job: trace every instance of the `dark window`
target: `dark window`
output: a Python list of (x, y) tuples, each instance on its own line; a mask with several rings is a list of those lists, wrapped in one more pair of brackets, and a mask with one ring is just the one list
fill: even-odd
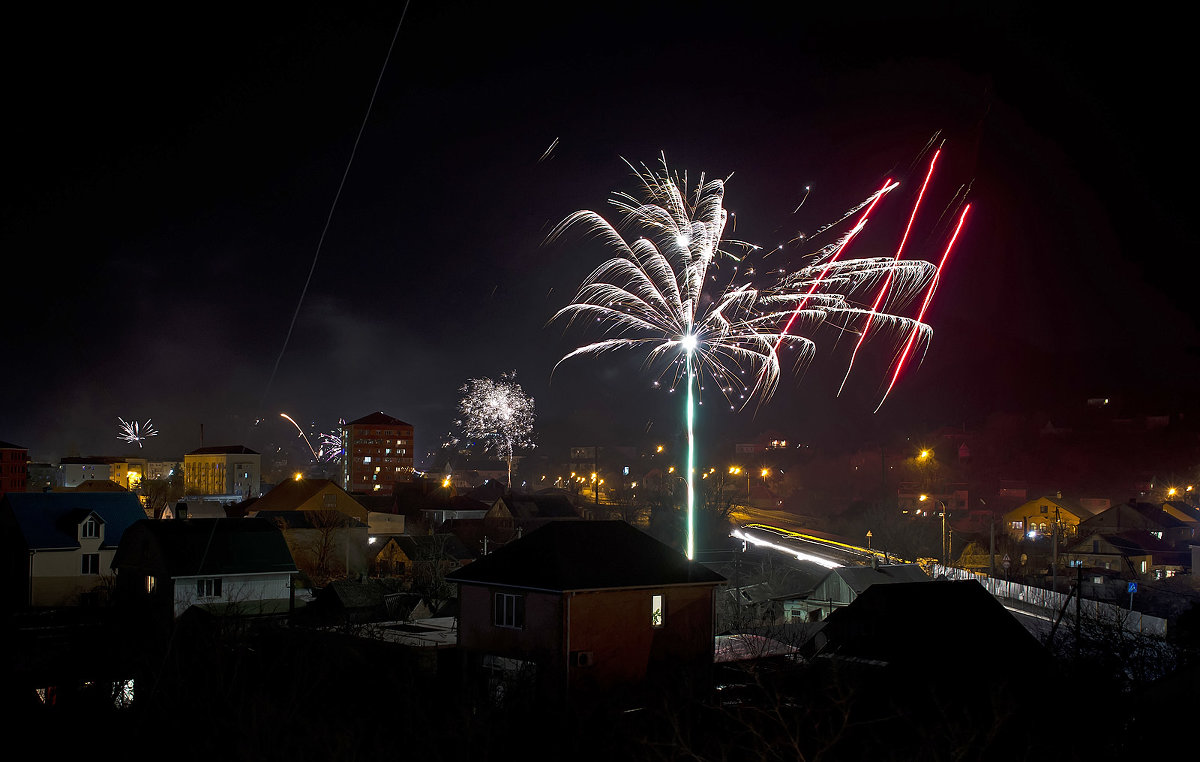
[(496, 593), (494, 597), (494, 626), (520, 629), (524, 627), (524, 596), (504, 593)]
[(221, 597), (221, 578), (212, 578), (210, 579), (203, 579), (197, 580), (197, 597)]
[(88, 575), (98, 575), (100, 572), (100, 562), (98, 553), (92, 553), (81, 555), (81, 574)]

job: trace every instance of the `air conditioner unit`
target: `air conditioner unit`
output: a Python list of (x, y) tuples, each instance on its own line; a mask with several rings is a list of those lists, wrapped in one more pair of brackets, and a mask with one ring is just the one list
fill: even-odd
[(589, 667), (594, 666), (595, 662), (594, 651), (576, 651), (571, 653), (571, 662), (572, 666), (581, 667)]

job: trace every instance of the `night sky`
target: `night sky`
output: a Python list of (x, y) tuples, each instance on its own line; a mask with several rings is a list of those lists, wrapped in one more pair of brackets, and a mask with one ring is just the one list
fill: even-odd
[[(160, 433), (141, 454), (174, 458), (204, 443), (266, 447), (295, 437), (280, 411), (324, 429), (379, 409), (415, 425), (419, 453), (434, 447), (451, 427), (457, 390), (467, 379), (512, 370), (537, 403), (543, 447), (625, 443), (679, 431), (679, 409), (631, 356), (575, 360), (550, 373), (579, 336), (545, 324), (607, 252), (575, 237), (546, 246), (549, 229), (577, 208), (604, 210), (613, 191), (635, 189), (626, 160), (654, 165), (662, 151), (673, 170), (727, 177), (726, 205), (736, 217), (726, 235), (772, 248), (836, 219), (890, 177), (900, 180), (855, 252), (891, 256), (921, 172), (921, 150), (939, 133), (944, 157), (908, 253), (930, 259), (939, 256), (953, 194), (968, 183), (973, 210), (928, 314), (936, 334), (924, 362), (873, 416), (887, 358), (882, 343), (871, 344), (842, 397), (834, 395), (845, 365), (834, 347), (758, 412), (706, 407), (703, 427), (724, 438), (775, 428), (796, 441), (864, 435), (896, 427), (976, 423), (994, 411), (1050, 410), (1099, 395), (1124, 398), (1151, 414), (1190, 406), (1199, 362), (1189, 187), (1196, 163), (1184, 110), (1193, 63), (1178, 18), (1046, 16), (1036, 11), (890, 8), (848, 5), (566, 3), (541, 14), (500, 3), (417, 2), (404, 18), (286, 351), (281, 352), (327, 218), (403, 8), (403, 3), (209, 3), (26, 10), (5, 19), (4, 328), (0, 336), (0, 439), (28, 447), (35, 459), (138, 452), (116, 440), (116, 418), (152, 420)], [(771, 255), (765, 266), (795, 267), (810, 250), (792, 245)]]

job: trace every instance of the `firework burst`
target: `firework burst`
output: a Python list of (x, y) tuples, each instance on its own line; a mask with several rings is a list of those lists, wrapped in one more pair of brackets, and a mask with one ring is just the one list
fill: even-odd
[(461, 397), (458, 406), (459, 418), (454, 422), (462, 438), (483, 443), (484, 450), (506, 460), (508, 464), (508, 477), (510, 488), (512, 483), (512, 465), (515, 450), (533, 447), (533, 428), (535, 415), (533, 398), (525, 395), (522, 388), (516, 381), (516, 373), (501, 374), (499, 379), (484, 378), (470, 379), (460, 390)]
[(135, 420), (128, 422), (118, 416), (118, 440), (131, 444), (135, 443), (141, 448), (145, 440), (158, 435), (157, 430), (153, 427), (152, 419), (147, 419), (143, 424)]
[[(722, 239), (728, 216), (723, 204), (725, 185), (723, 180), (700, 180), (690, 192), (687, 177), (670, 174), (664, 159), (661, 172), (631, 166), (641, 185), (641, 198), (619, 193), (612, 200), (624, 227), (636, 230), (640, 236), (630, 242), (603, 215), (585, 209), (569, 216), (550, 233), (550, 241), (579, 226), (617, 252), (586, 277), (572, 301), (552, 317), (598, 330), (602, 336), (567, 353), (555, 367), (568, 359), (620, 350), (643, 350), (647, 362), (674, 390), (681, 380), (686, 384), (688, 459), (685, 475), (688, 495), (686, 553), (694, 558), (694, 406), (705, 377), (712, 380), (734, 409), (769, 398), (779, 385), (779, 350), (784, 344), (797, 349), (796, 366), (803, 366), (816, 355), (815, 329), (822, 326), (835, 326), (839, 333), (861, 331), (864, 321), (914, 337), (928, 336), (928, 327), (916, 320), (857, 305), (852, 298), (886, 280), (890, 292), (888, 308), (903, 307), (933, 278), (937, 268), (926, 262), (888, 258), (840, 259), (881, 197), (896, 186), (890, 182), (849, 214), (866, 209), (852, 230), (817, 253), (811, 266), (781, 274), (777, 282), (762, 289), (738, 278), (753, 275), (753, 267), (738, 273), (741, 254), (760, 250), (750, 244)], [(716, 277), (722, 260), (729, 260), (729, 277)], [(704, 290), (724, 281), (725, 287), (713, 295)]]

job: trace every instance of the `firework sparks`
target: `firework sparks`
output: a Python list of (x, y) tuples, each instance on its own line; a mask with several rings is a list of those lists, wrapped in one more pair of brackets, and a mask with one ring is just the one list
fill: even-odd
[[(763, 290), (730, 279), (722, 292), (707, 294), (703, 288), (718, 279), (709, 272), (723, 255), (740, 262), (725, 246), (761, 251), (760, 247), (721, 239), (728, 216), (723, 204), (724, 181), (701, 179), (686, 197), (687, 179), (668, 173), (664, 159), (660, 173), (632, 166), (641, 184), (644, 202), (628, 194), (617, 194), (612, 201), (627, 225), (642, 234), (630, 243), (602, 215), (585, 209), (569, 216), (549, 235), (551, 241), (577, 225), (618, 252), (586, 277), (572, 302), (553, 316), (596, 327), (605, 335), (566, 354), (561, 360), (619, 350), (646, 350), (646, 366), (661, 366), (657, 386), (668, 376), (672, 392), (682, 380), (686, 385), (688, 460), (684, 475), (688, 491), (686, 553), (694, 559), (694, 397), (703, 387), (702, 378), (712, 378), (733, 409), (769, 398), (779, 385), (779, 350), (785, 342), (798, 350), (795, 365), (802, 366), (815, 356), (816, 346), (811, 331), (830, 323), (845, 331), (866, 320), (910, 335), (910, 344), (918, 337), (928, 338), (929, 328), (917, 320), (856, 306), (849, 297), (886, 279), (892, 288), (894, 305), (903, 306), (934, 278), (935, 266), (923, 261), (900, 262), (891, 258), (840, 259), (851, 242), (863, 228), (875, 203), (898, 184), (889, 182), (845, 217), (865, 208), (852, 230), (817, 253), (814, 264), (795, 272), (781, 271), (778, 284)], [(753, 387), (743, 380), (752, 369)], [(747, 267), (742, 275), (751, 276), (755, 269)]]
[(320, 447), (317, 452), (317, 459), (329, 463), (338, 463), (344, 454), (344, 445), (341, 433), (342, 428), (345, 424), (345, 419), (339, 419), (338, 426), (333, 432), (319, 434)]
[(143, 424), (135, 420), (128, 422), (118, 416), (118, 439), (129, 444), (135, 443), (141, 448), (144, 440), (159, 435), (152, 423), (152, 419), (147, 419)]
[[(709, 282), (709, 270), (721, 255), (740, 262), (740, 258), (722, 247), (732, 245), (754, 250), (744, 243), (722, 241), (728, 214), (723, 205), (724, 180), (700, 181), (687, 196), (688, 178), (669, 174), (664, 159), (662, 172), (632, 166), (641, 184), (645, 202), (627, 194), (617, 194), (612, 202), (628, 224), (644, 234), (630, 243), (600, 214), (586, 210), (572, 214), (551, 232), (551, 240), (578, 224), (616, 250), (619, 255), (604, 262), (585, 279), (572, 303), (558, 311), (553, 318), (568, 317), (569, 323), (592, 317), (607, 336), (573, 350), (560, 360), (624, 349), (646, 349), (648, 366), (663, 365), (658, 383), (669, 373), (673, 391), (681, 380), (686, 384), (686, 414), (688, 438), (686, 555), (694, 559), (694, 398), (703, 376), (712, 377), (732, 407), (744, 406), (753, 398), (767, 399), (777, 386), (779, 373), (777, 347), (782, 335), (767, 330), (769, 318), (759, 310), (759, 292), (749, 284), (731, 284), (713, 298), (702, 291)], [(753, 390), (741, 380), (747, 366), (756, 370)]]
[(280, 416), (290, 422), (297, 430), (299, 437), (303, 439), (314, 459), (319, 460), (318, 452), (313, 448), (311, 443), (301, 428), (292, 417), (285, 413), (280, 412)]
[(460, 390), (461, 397), (458, 407), (459, 419), (454, 422), (464, 438), (483, 442), (484, 450), (506, 460), (508, 464), (508, 484), (512, 485), (512, 464), (515, 450), (533, 447), (534, 399), (526, 396), (516, 379), (516, 373), (501, 374), (499, 379), (484, 378), (470, 379)]

